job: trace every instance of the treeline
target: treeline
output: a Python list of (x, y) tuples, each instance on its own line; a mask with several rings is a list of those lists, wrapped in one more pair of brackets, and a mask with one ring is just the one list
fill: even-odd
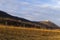
[[(19, 20), (12, 19), (8, 18), (0, 18), (0, 24), (7, 25), (15, 26), (20, 27), (25, 27), (34, 28), (47, 28), (47, 26), (48, 25), (44, 25), (40, 23), (40, 24), (32, 22), (27, 22)], [(45, 27), (45, 26), (46, 26), (46, 27)]]
[(0, 24), (9, 25), (20, 27), (20, 26), (23, 27), (34, 27), (39, 26), (31, 22), (26, 22), (13, 19), (5, 18), (0, 18)]
[[(22, 27), (35, 28), (42, 28), (49, 29), (47, 28), (52, 29), (53, 29), (55, 28), (50, 26), (40, 23), (34, 22), (30, 21), (32, 22), (27, 22), (19, 20), (12, 19), (8, 18), (0, 18), (0, 24), (12, 26)], [(56, 27), (55, 29), (57, 29)]]

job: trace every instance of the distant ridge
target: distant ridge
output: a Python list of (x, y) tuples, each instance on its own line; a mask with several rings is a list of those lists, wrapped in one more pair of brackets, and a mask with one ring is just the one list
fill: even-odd
[(12, 16), (3, 11), (0, 11), (0, 17), (5, 17), (3, 18), (7, 17), (11, 17)]
[(41, 26), (44, 27), (54, 29), (60, 28), (59, 27), (59, 26), (52, 22), (48, 20), (44, 20), (46, 21), (42, 21), (38, 22), (38, 24), (42, 24), (46, 26)]
[(60, 27), (55, 24), (52, 22), (48, 20), (44, 21), (36, 22), (37, 21), (32, 21), (19, 17), (13, 16), (3, 11), (0, 11), (0, 24), (9, 25), (17, 26), (21, 27), (19, 26), (24, 27), (28, 27), (32, 28), (30, 27), (35, 28), (39, 28), (52, 29), (60, 29)]
[(14, 16), (13, 16), (3, 11), (0, 11), (0, 17), (5, 18), (9, 18), (17, 20), (28, 21), (30, 21), (23, 18), (21, 18)]

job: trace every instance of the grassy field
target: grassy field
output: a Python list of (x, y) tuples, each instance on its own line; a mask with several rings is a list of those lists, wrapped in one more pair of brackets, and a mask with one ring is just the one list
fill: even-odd
[(0, 25), (0, 40), (60, 40), (60, 30), (50, 30), (42, 29), (30, 28), (26, 28), (18, 27), (8, 26)]

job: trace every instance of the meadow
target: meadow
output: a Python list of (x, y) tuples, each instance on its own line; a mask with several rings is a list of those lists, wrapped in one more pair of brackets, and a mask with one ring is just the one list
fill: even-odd
[(53, 30), (43, 29), (31, 28), (18, 27), (10, 26), (4, 25), (0, 25), (0, 40), (60, 40), (60, 30), (56, 29), (58, 30)]

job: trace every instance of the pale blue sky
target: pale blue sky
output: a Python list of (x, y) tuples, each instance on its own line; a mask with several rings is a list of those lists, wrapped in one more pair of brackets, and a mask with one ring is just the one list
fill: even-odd
[(20, 17), (25, 18), (29, 20), (36, 21), (49, 20), (57, 24), (58, 25), (60, 25), (60, 0), (0, 0), (0, 10), (6, 11), (7, 12), (12, 15)]

